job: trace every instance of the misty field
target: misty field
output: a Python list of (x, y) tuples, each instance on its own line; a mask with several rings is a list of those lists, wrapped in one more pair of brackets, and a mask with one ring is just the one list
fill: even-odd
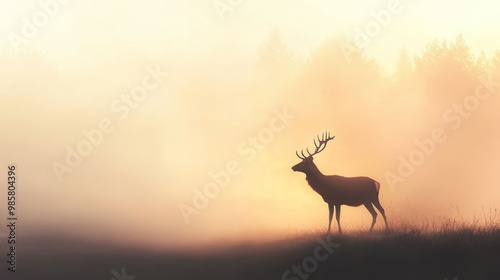
[(64, 238), (25, 236), (19, 255), (18, 271), (12, 279), (114, 279), (118, 280), (147, 279), (211, 279), (224, 280), (253, 279), (257, 280), (272, 279), (469, 279), (500, 279), (500, 227), (473, 227), (454, 225), (455, 226), (434, 231), (428, 229), (403, 226), (390, 232), (377, 231), (372, 234), (364, 232), (351, 232), (341, 235), (333, 234), (330, 241), (321, 233), (312, 233), (286, 237), (272, 241), (250, 242), (229, 242), (225, 244), (213, 244), (194, 249), (165, 252), (161, 250), (127, 249), (99, 242), (82, 242), (75, 239)]

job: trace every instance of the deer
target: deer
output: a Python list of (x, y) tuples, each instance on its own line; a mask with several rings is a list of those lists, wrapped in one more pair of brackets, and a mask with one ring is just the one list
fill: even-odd
[(328, 205), (329, 209), (329, 221), (327, 235), (330, 235), (332, 218), (335, 209), (339, 235), (342, 234), (340, 220), (341, 206), (344, 205), (357, 207), (361, 205), (365, 206), (372, 216), (372, 222), (369, 232), (372, 233), (376, 221), (377, 215), (374, 206), (379, 210), (385, 222), (386, 232), (389, 228), (384, 208), (381, 205), (379, 199), (380, 183), (375, 180), (368, 177), (346, 177), (335, 175), (325, 175), (321, 172), (313, 161), (313, 157), (323, 151), (326, 147), (327, 143), (335, 138), (335, 136), (331, 137), (329, 132), (325, 132), (320, 136), (313, 140), (315, 147), (315, 151), (311, 153), (306, 149), (308, 155), (304, 155), (303, 149), (300, 155), (296, 150), (296, 154), (302, 161), (292, 167), (293, 172), (303, 172), (306, 176), (306, 180), (311, 188), (321, 196)]

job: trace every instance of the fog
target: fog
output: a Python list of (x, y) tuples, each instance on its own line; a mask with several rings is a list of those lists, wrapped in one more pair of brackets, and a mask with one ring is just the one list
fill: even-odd
[[(6, 181), (7, 165), (15, 164), (18, 171), (18, 214), (24, 235), (48, 234), (114, 243), (118, 245), (173, 249), (230, 240), (251, 240), (327, 230), (327, 205), (307, 184), (303, 173), (294, 173), (290, 168), (300, 161), (294, 151), (314, 147), (313, 138), (326, 131), (337, 136), (314, 161), (324, 174), (372, 177), (382, 184), (380, 199), (390, 223), (460, 220), (484, 219), (497, 209), (500, 197), (499, 98), (500, 51), (498, 1), (370, 1), (216, 1), (131, 1), (44, 1), (0, 2), (0, 111), (2, 180)], [(370, 215), (364, 208), (343, 207), (342, 222), (346, 230), (368, 230)], [(0, 209), (6, 209), (6, 197), (1, 195)]]

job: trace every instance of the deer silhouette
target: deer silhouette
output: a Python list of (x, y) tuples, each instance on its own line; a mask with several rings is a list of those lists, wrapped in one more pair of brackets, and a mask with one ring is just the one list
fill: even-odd
[(336, 137), (330, 137), (330, 133), (323, 133), (321, 139), (318, 134), (318, 144), (314, 138), (315, 151), (311, 154), (307, 148), (308, 156), (304, 155), (303, 149), (300, 156), (296, 150), (296, 154), (302, 161), (291, 168), (292, 170), (305, 173), (307, 182), (313, 190), (319, 194), (328, 205), (329, 209), (329, 221), (327, 234), (330, 234), (332, 218), (335, 206), (337, 224), (339, 233), (342, 233), (340, 222), (341, 205), (356, 206), (364, 205), (371, 214), (373, 219), (370, 229), (370, 234), (372, 231), (376, 222), (377, 214), (373, 206), (377, 208), (383, 217), (385, 222), (386, 230), (389, 229), (385, 212), (379, 201), (378, 197), (380, 188), (380, 183), (368, 177), (346, 177), (335, 175), (324, 175), (318, 168), (313, 161), (313, 156), (319, 153), (325, 149), (328, 142)]

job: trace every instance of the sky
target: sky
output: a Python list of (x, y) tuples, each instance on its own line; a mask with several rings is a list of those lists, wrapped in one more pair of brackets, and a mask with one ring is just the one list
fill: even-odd
[[(279, 30), (294, 55), (305, 59), (327, 39), (340, 34), (354, 39), (381, 15), (390, 15), (368, 39), (362, 49), (368, 57), (376, 59), (386, 75), (391, 75), (402, 47), (411, 55), (419, 54), (434, 38), (451, 41), (461, 32), (474, 52), (483, 51), (489, 55), (499, 48), (500, 2), (491, 0), (467, 1), (333, 1), (264, 0), (244, 1), (75, 1), (0, 1), (0, 51), (3, 80), (0, 86), (0, 124), (4, 131), (0, 144), (1, 166), (15, 163), (19, 171), (19, 214), (31, 234), (43, 233), (151, 247), (172, 248), (223, 239), (259, 238), (326, 229), (327, 206), (306, 184), (303, 174), (292, 173), (291, 166), (298, 162), (294, 150), (310, 147), (316, 134), (333, 128), (321, 123), (306, 128), (295, 103), (285, 98), (266, 99), (265, 91), (255, 92), (241, 85), (251, 81), (258, 48), (273, 30)], [(349, 157), (355, 147), (347, 136), (339, 135), (316, 161), (326, 172), (351, 176), (364, 174), (382, 180), (384, 172), (398, 165), (398, 158), (392, 156), (377, 167)], [(464, 202), (464, 195), (454, 194), (436, 201), (428, 197), (431, 186), (416, 194), (405, 186), (393, 192), (386, 185), (380, 197), (391, 215), (406, 217), (406, 213), (421, 213), (431, 217), (435, 213), (450, 213), (451, 204)], [(462, 208), (471, 216), (484, 207), (494, 207), (500, 193), (494, 190), (488, 195), (477, 195), (472, 190), (462, 189), (473, 201)], [(343, 219), (348, 230), (367, 227), (370, 219), (364, 208), (345, 209)], [(198, 193), (214, 182), (219, 185), (212, 198), (196, 201), (206, 205), (187, 218), (183, 211), (194, 205)], [(93, 139), (87, 155), (78, 160), (69, 156), (89, 139)], [(480, 177), (489, 185), (499, 178), (493, 175), (497, 162)], [(417, 176), (433, 175), (431, 160)], [(68, 158), (75, 161), (62, 175), (54, 170), (68, 163)], [(253, 146), (252, 139), (261, 135), (268, 138), (259, 146)], [(448, 157), (455, 153), (453, 141), (441, 156)], [(498, 109), (497, 101), (486, 109), (488, 114)], [(431, 201), (428, 207), (418, 207), (425, 200)], [(138, 94), (137, 100), (130, 102), (131, 93)]]
[[(224, 2), (214, 1), (124, 1), (118, 5), (113, 0), (102, 3), (67, 1), (67, 4), (58, 4), (54, 15), (35, 35), (28, 46), (45, 51), (59, 64), (75, 58), (85, 44), (120, 44), (139, 49), (149, 55), (168, 52), (188, 55), (207, 50), (222, 43), (235, 44), (248, 55), (239, 58), (250, 57), (267, 32), (275, 28), (280, 30), (293, 51), (305, 56), (325, 39), (340, 32), (352, 38), (357, 34), (356, 28), (364, 30), (377, 13), (387, 9), (391, 1), (349, 1), (311, 1), (306, 4), (302, 1), (237, 1), (234, 7), (224, 6)], [(463, 33), (474, 49), (491, 53), (499, 41), (494, 36), (486, 35), (495, 31), (499, 21), (495, 16), (499, 3), (495, 1), (412, 1), (397, 1), (398, 13), (392, 14), (387, 26), (382, 28), (365, 49), (366, 53), (383, 62), (394, 62), (402, 47), (406, 47), (410, 53), (416, 54), (433, 38), (452, 40), (459, 33)], [(1, 1), (1, 44), (10, 52), (13, 48), (8, 34), (21, 32), (24, 18), (32, 18), (42, 8), (38, 1)]]

